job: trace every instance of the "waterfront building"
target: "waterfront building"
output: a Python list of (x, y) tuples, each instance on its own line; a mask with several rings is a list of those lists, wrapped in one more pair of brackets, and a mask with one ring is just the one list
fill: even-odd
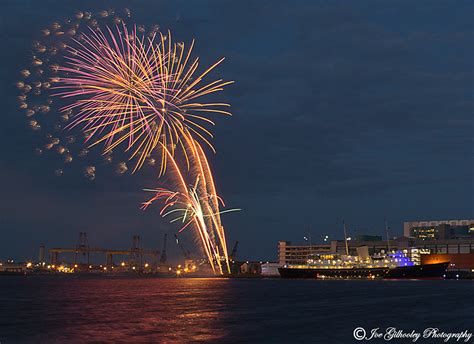
[(334, 252), (335, 247), (332, 246), (332, 244), (296, 245), (292, 245), (290, 241), (279, 241), (278, 246), (278, 250), (279, 264), (282, 266), (286, 264), (291, 264), (298, 265), (305, 264), (309, 256), (313, 254), (328, 253)]
[(261, 264), (261, 272), (262, 276), (272, 277), (273, 276), (279, 276), (278, 267), (279, 267), (279, 263), (275, 262), (267, 262)]
[(418, 221), (404, 222), (404, 236), (424, 240), (441, 240), (445, 239), (474, 238), (474, 219), (465, 219), (463, 220), (453, 220), (431, 221)]
[(0, 262), (0, 275), (3, 274), (22, 274), (26, 273), (27, 269), (27, 268), (31, 267), (31, 262), (30, 264), (22, 263), (15, 263), (12, 261), (9, 261), (5, 262)]
[(368, 235), (364, 234), (362, 235), (357, 235), (355, 239), (355, 240), (360, 241), (382, 241), (382, 236), (376, 235)]
[(248, 262), (245, 262), (240, 265), (240, 273), (249, 275), (250, 274), (254, 275), (258, 275), (262, 273), (262, 271), (261, 262), (252, 262), (246, 261)]

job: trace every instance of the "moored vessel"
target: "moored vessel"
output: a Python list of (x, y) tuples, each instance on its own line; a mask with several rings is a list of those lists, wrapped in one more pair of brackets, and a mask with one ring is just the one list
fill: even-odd
[(331, 254), (325, 254), (315, 255), (309, 258), (306, 265), (286, 265), (278, 268), (281, 278), (317, 278), (356, 279), (360, 278), (373, 279), (440, 279), (444, 277), (449, 264), (449, 262), (416, 265), (412, 262), (400, 252), (381, 256), (366, 257)]

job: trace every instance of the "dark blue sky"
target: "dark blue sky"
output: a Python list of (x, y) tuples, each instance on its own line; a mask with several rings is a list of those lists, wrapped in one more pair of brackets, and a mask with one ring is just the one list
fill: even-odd
[(35, 146), (25, 119), (16, 108), (14, 83), (20, 70), (28, 61), (31, 43), (44, 25), (73, 14), (76, 9), (95, 11), (110, 7), (131, 9), (137, 22), (170, 28), (178, 40), (198, 39), (196, 53), (209, 65), (222, 56), (228, 57), (215, 76), (237, 81), (218, 98), (232, 103), (233, 118), (217, 118), (214, 142), (218, 152), (211, 158), (219, 191), (230, 207), (244, 208), (242, 212), (223, 216), (230, 246), (239, 239), (241, 257), (257, 259), (275, 259), (277, 240), (301, 241), (310, 228), (315, 242), (324, 234), (341, 237), (341, 220), (345, 218), (351, 234), (362, 233), (382, 234), (384, 216), (390, 220), (394, 234), (401, 233), (403, 220), (472, 218), (474, 214), (473, 110), (474, 6), (472, 1), (230, 1), (2, 1), (0, 18), (2, 49), (0, 69), (3, 110), (0, 131), (0, 259), (10, 257), (36, 257), (37, 247), (42, 241), (48, 246), (74, 245), (79, 231), (87, 231), (91, 245), (107, 247), (129, 247), (131, 234), (140, 234), (146, 247), (160, 247), (162, 234), (175, 228), (159, 217), (156, 208), (143, 213), (138, 206), (147, 196), (140, 189), (156, 185), (150, 175), (109, 179), (98, 175), (94, 182), (69, 176), (58, 178), (53, 176), (54, 167), (33, 154)]

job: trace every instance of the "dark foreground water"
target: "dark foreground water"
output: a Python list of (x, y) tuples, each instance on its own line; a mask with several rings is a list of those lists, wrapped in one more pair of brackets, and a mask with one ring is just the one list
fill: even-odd
[[(187, 343), (193, 342), (244, 343), (354, 343), (353, 331), (357, 327), (372, 328), (393, 326), (408, 331), (414, 330), (421, 331), (428, 327), (436, 327), (449, 332), (468, 330), (474, 333), (474, 281), (336, 281), (257, 279), (148, 279), (73, 277), (62, 278), (48, 277), (0, 277), (0, 344), (12, 343), (147, 342)], [(421, 340), (417, 343), (443, 343), (443, 340)], [(407, 343), (411, 340), (394, 339), (389, 343)], [(381, 341), (372, 340), (367, 342), (373, 343)]]

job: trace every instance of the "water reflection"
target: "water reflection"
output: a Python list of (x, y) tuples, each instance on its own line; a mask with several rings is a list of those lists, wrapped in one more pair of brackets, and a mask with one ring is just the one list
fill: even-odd
[[(22, 285), (26, 290), (12, 289), (12, 294), (17, 294), (15, 298), (3, 304), (10, 309), (3, 309), (4, 316), (0, 315), (1, 335), (24, 340), (61, 342), (71, 340), (82, 342), (92, 341), (129, 342), (168, 342), (177, 343), (186, 342), (217, 341), (227, 335), (225, 328), (221, 322), (225, 316), (221, 313), (224, 308), (222, 300), (226, 300), (226, 285), (230, 282), (225, 279), (86, 279), (41, 279), (33, 282), (36, 288), (30, 288), (26, 285)], [(9, 319), (5, 318), (6, 312), (14, 315), (15, 320), (23, 323), (21, 335), (7, 332), (17, 330), (16, 326), (4, 326), (9, 324)], [(27, 303), (22, 303), (22, 297), (28, 299)]]
[[(437, 327), (447, 331), (472, 329), (474, 305), (466, 296), (474, 287), (474, 281), (338, 281), (259, 279), (156, 279), (148, 278), (126, 279), (122, 278), (62, 277), (8, 277), (0, 278), (0, 342), (5, 343), (117, 343), (190, 343), (209, 342), (222, 344), (231, 343), (305, 343), (310, 342), (336, 344), (353, 342), (353, 329), (359, 326), (370, 328), (390, 325), (398, 328), (423, 330), (428, 327)], [(430, 302), (424, 300), (435, 300), (436, 307)]]

